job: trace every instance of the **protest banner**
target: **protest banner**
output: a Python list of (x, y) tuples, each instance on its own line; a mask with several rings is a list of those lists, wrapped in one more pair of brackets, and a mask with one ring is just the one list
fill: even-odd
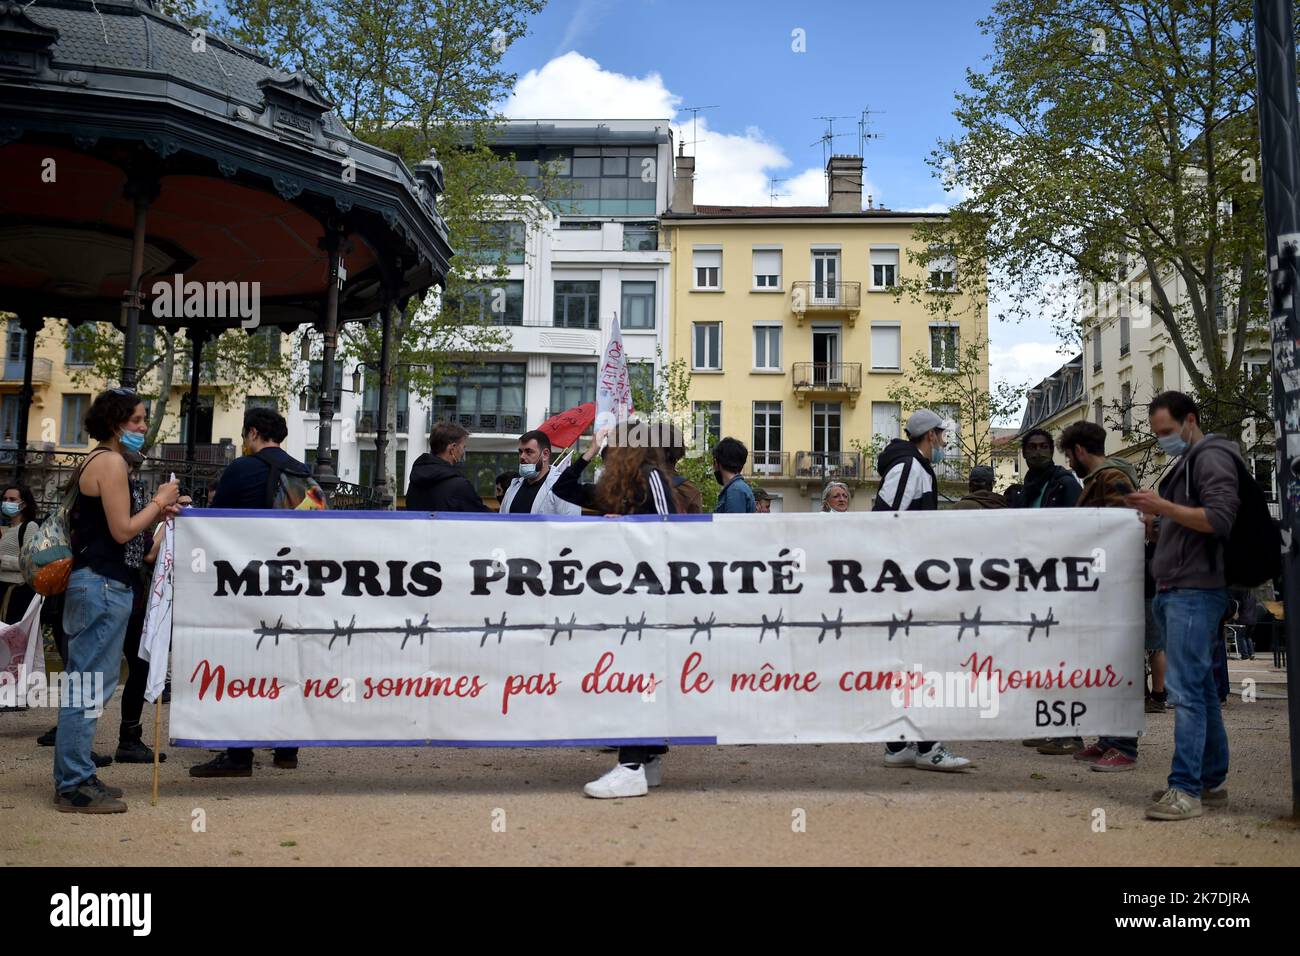
[(1138, 734), (1143, 730), (1143, 534), (1134, 513), (1116, 508), (1055, 511), (603, 518), (326, 512), (285, 516), (243, 511), (190, 511), (176, 520), (172, 739), (179, 746), (442, 745), (581, 745), (599, 743), (779, 743), (1012, 738), (1029, 735)]

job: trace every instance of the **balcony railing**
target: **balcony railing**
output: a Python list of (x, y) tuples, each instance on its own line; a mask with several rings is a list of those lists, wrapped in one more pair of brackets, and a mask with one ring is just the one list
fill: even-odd
[(519, 435), (525, 430), (526, 415), (522, 409), (515, 410), (484, 412), (460, 412), (455, 409), (442, 408), (431, 410), (429, 414), (429, 431), (437, 422), (448, 421), (456, 423), (473, 433), (485, 433)]
[[(376, 434), (381, 415), (377, 409), (359, 409), (356, 414), (356, 434)], [(410, 416), (409, 409), (398, 409), (396, 415), (396, 433), (405, 435), (408, 431)]]
[(792, 380), (793, 388), (796, 392), (815, 393), (834, 393), (857, 392), (861, 390), (862, 372), (862, 363), (829, 363), (797, 362), (792, 364)]
[[(49, 384), (52, 374), (52, 359), (37, 357), (33, 360), (32, 379), (33, 383)], [(22, 383), (24, 379), (24, 360), (6, 359), (4, 363), (3, 378), (3, 383)]]
[[(194, 451), (194, 461), (207, 464), (226, 465), (235, 458), (236, 450), (231, 441), (217, 443), (196, 443)], [(187, 445), (183, 442), (178, 443), (161, 443), (154, 446), (151, 456), (167, 462), (183, 462), (187, 460)]]
[(844, 453), (835, 453), (808, 451), (797, 451), (795, 455), (794, 477), (805, 479), (831, 480), (829, 479), (857, 480), (863, 477), (860, 455), (856, 452)]
[(745, 474), (753, 477), (768, 478), (789, 477), (789, 453), (777, 451), (752, 451), (745, 469)]
[(861, 283), (856, 281), (850, 282), (823, 282), (814, 281), (796, 281), (791, 283), (791, 311), (800, 314), (807, 311), (842, 312), (856, 312), (860, 310), (861, 302)]

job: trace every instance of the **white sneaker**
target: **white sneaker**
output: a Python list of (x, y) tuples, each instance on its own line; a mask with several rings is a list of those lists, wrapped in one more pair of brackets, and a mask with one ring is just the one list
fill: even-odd
[(584, 792), (587, 796), (600, 799), (645, 796), (648, 791), (647, 775), (644, 764), (634, 769), (624, 764), (617, 764), (614, 768), (600, 778), (585, 785)]
[(661, 756), (656, 755), (652, 757), (643, 764), (647, 785), (652, 788), (660, 786), (662, 782), (663, 769)]
[(910, 768), (916, 766), (917, 758), (917, 747), (915, 743), (909, 743), (901, 750), (896, 752), (887, 749), (884, 758), (884, 766), (894, 768)]
[(971, 760), (952, 754), (943, 744), (935, 744), (928, 753), (916, 755), (914, 766), (918, 769), (931, 770), (945, 772), (959, 772), (965, 770), (971, 766)]

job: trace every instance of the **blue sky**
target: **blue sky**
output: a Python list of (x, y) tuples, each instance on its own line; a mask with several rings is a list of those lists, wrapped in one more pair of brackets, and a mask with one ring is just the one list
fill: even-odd
[[(816, 4), (747, 0), (554, 0), (532, 21), (530, 35), (510, 47), (503, 65), (520, 76), (514, 95), (502, 107), (508, 115), (527, 117), (671, 117), (689, 133), (689, 106), (718, 106), (700, 113), (697, 153), (697, 201), (767, 204), (771, 177), (786, 179), (777, 185), (779, 204), (824, 203), (822, 135), (828, 124), (818, 116), (835, 116), (835, 152), (857, 152), (857, 115), (871, 108), (871, 129), (880, 136), (867, 142), (865, 191), (894, 209), (934, 209), (952, 202), (925, 161), (938, 140), (959, 133), (952, 113), (955, 91), (964, 88), (966, 68), (979, 69), (991, 45), (976, 24), (992, 4), (986, 0), (926, 0), (911, 3), (853, 0)], [(1063, 362), (1049, 327), (1001, 323), (995, 307), (991, 313), (993, 377), (1018, 383), (1039, 380)], [(802, 30), (805, 52), (795, 52), (796, 30)]]

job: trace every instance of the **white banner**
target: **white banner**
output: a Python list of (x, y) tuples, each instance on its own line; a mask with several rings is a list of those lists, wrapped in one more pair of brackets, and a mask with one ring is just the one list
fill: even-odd
[(627, 357), (624, 347), (619, 319), (615, 315), (611, 327), (610, 338), (605, 348), (598, 373), (596, 397), (597, 414), (594, 425), (596, 431), (613, 425), (633, 410), (633, 403)]
[(174, 540), (174, 520), (168, 520), (151, 579), (150, 590), (138, 656), (150, 664), (144, 699), (153, 704), (164, 692), (167, 676), (172, 627)]
[(270, 517), (258, 512), (193, 511), (177, 519), (171, 737), (180, 746), (367, 744), (569, 745), (613, 742), (748, 743), (982, 739), (1101, 734), (1135, 735), (1143, 731), (1143, 537), (1135, 513), (1122, 508), (1056, 511), (735, 515), (621, 519), (319, 512)]
[(45, 664), (40, 619), (44, 597), (34, 594), (21, 620), (13, 624), (0, 624), (0, 706), (27, 706), (27, 691), (34, 674), (44, 680)]

